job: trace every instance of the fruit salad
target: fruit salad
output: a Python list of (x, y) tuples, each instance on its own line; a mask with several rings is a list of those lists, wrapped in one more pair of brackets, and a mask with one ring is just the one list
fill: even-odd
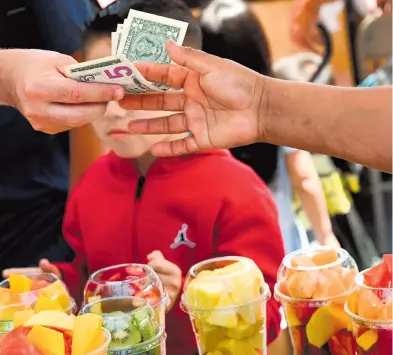
[(26, 311), (57, 310), (71, 314), (75, 309), (75, 304), (71, 297), (65, 285), (53, 274), (39, 273), (33, 273), (35, 274), (23, 275), (14, 274), (0, 284), (0, 334), (5, 333), (13, 329), (12, 318), (14, 313), (22, 310)]
[(113, 266), (99, 270), (90, 276), (84, 291), (84, 303), (87, 304), (105, 298), (115, 296), (132, 296), (146, 299), (149, 304), (155, 309), (162, 325), (165, 325), (165, 312), (168, 301), (168, 297), (164, 291), (162, 284), (158, 276), (153, 269), (146, 265), (140, 264), (123, 264)]
[(392, 330), (393, 326), (392, 303), (392, 255), (385, 255), (382, 262), (370, 269), (364, 271), (356, 277), (357, 289), (350, 297), (346, 305), (346, 309), (352, 320), (353, 333), (356, 340), (357, 355), (392, 355)]
[(240, 257), (223, 257), (205, 261), (192, 267), (187, 276), (182, 297), (182, 307), (190, 316), (199, 349), (200, 355), (259, 355), (266, 354), (266, 333), (265, 329), (266, 303), (270, 296), (270, 292), (261, 272), (252, 260)]
[(278, 281), (275, 287), (275, 297), (283, 306), (294, 351), (294, 355), (355, 355), (355, 345), (351, 330), (351, 320), (344, 310), (345, 302), (356, 287), (355, 280), (358, 270), (353, 258), (343, 249), (333, 249), (325, 247), (321, 247), (316, 249), (295, 251), (285, 257), (278, 273)]
[(165, 339), (164, 328), (160, 324), (155, 312), (151, 306), (144, 299), (132, 297), (112, 297), (99, 300), (87, 305), (82, 309), (82, 313), (87, 314), (92, 313), (101, 315), (103, 319), (103, 326), (111, 333), (111, 341), (109, 345), (109, 353), (114, 355), (121, 354), (134, 355), (132, 354), (151, 355), (161, 355), (165, 354)]
[(55, 311), (44, 311), (36, 313), (33, 311), (20, 311), (18, 316), (14, 315), (21, 322), (16, 325), (15, 329), (0, 338), (0, 354), (5, 355), (19, 355), (23, 354), (30, 355), (106, 355), (110, 337), (109, 332), (102, 328), (102, 318), (94, 314), (88, 314), (76, 317), (63, 312), (54, 310)]

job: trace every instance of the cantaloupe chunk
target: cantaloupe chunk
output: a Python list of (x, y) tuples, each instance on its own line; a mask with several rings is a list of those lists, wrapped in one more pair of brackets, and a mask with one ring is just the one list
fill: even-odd
[(320, 251), (313, 255), (312, 260), (315, 264), (320, 266), (330, 264), (338, 260), (338, 256), (336, 251), (334, 249), (330, 249), (332, 250)]
[(309, 257), (304, 255), (296, 255), (298, 256), (294, 256), (291, 260), (291, 266), (295, 268), (298, 267), (310, 267), (318, 265)]
[(62, 282), (63, 281), (58, 280), (46, 287), (41, 290), (40, 294), (45, 296), (52, 300), (56, 300), (59, 305), (65, 310), (67, 310), (71, 305), (71, 300), (67, 290)]
[(358, 273), (356, 269), (353, 269), (343, 268), (342, 272), (340, 276), (343, 283), (346, 289), (349, 290), (355, 285), (355, 278)]
[(63, 312), (66, 312), (56, 300), (52, 300), (42, 294), (41, 293), (34, 307), (35, 312), (37, 313), (43, 311), (51, 310), (55, 310)]
[(286, 296), (290, 296), (287, 284), (287, 282), (284, 278), (284, 280), (281, 280), (278, 285), (278, 288), (281, 293)]
[(65, 348), (64, 337), (62, 333), (58, 331), (38, 325), (34, 325), (31, 330), (27, 336), (28, 340), (44, 355), (65, 355)]
[(300, 271), (293, 273), (289, 280), (287, 282), (287, 286), (291, 297), (299, 299), (311, 299), (317, 286), (318, 281), (319, 271), (312, 270), (314, 271)]
[(102, 328), (102, 318), (98, 315), (93, 313), (89, 313), (76, 317), (73, 335), (72, 348), (72, 355), (84, 355), (89, 352), (93, 350), (93, 346), (97, 343), (97, 339), (101, 338)]
[(28, 277), (23, 275), (13, 274), (9, 276), (9, 283), (11, 292), (16, 293), (22, 293), (31, 291), (32, 284), (32, 280)]
[(328, 269), (324, 270), (321, 270), (318, 276), (318, 282), (313, 294), (313, 298), (318, 299), (333, 297), (341, 295), (347, 291), (347, 290), (340, 278), (335, 272)]
[[(298, 255), (293, 257), (292, 256), (290, 263), (291, 267), (295, 268), (300, 267), (312, 267), (317, 265), (312, 261), (310, 257), (302, 255)], [(298, 270), (290, 269), (292, 268), (287, 268), (285, 272), (285, 277), (287, 281), (291, 278), (290, 277)]]
[(25, 322), (24, 327), (31, 327), (35, 325), (40, 325), (48, 327), (55, 328), (65, 331), (71, 331), (74, 329), (74, 325), (75, 321), (74, 317), (69, 316), (63, 312), (55, 310), (50, 310), (46, 311), (43, 311), (34, 315), (29, 319)]
[(359, 337), (356, 340), (357, 344), (365, 351), (367, 351), (377, 342), (378, 338), (378, 333), (376, 330), (370, 329), (369, 329)]
[(378, 319), (383, 321), (392, 320), (393, 318), (392, 301), (390, 300), (385, 303), (382, 303), (380, 312), (379, 317)]
[(360, 289), (358, 299), (358, 315), (363, 318), (373, 320), (378, 320), (381, 313), (382, 302), (379, 297), (370, 290), (366, 289)]
[(21, 310), (23, 311), (18, 311), (13, 314), (13, 319), (14, 327), (16, 328), (24, 325), (25, 322), (35, 314), (34, 310)]
[(351, 294), (349, 297), (347, 302), (348, 308), (353, 314), (358, 315), (358, 307), (359, 297), (359, 293), (360, 292), (356, 291), (352, 293)]

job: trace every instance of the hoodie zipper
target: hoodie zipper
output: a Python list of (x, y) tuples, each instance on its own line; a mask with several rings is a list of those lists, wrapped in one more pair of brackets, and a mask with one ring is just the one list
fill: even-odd
[(146, 176), (140, 176), (138, 179), (137, 185), (134, 198), (134, 211), (133, 216), (132, 237), (131, 235), (132, 245), (131, 247), (132, 251), (132, 258), (131, 263), (139, 263), (140, 261), (138, 255), (138, 250), (139, 246), (138, 235), (139, 212), (141, 201), (146, 180)]

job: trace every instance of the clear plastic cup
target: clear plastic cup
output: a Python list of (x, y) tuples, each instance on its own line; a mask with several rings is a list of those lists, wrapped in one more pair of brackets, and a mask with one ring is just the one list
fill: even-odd
[(222, 257), (204, 261), (192, 267), (187, 276), (181, 303), (182, 309), (189, 314), (197, 342), (200, 355), (215, 354), (222, 354), (231, 355), (240, 354), (245, 355), (266, 354), (266, 304), (270, 296), (269, 287), (265, 283), (261, 272), (252, 260), (241, 257)]
[(85, 355), (107, 355), (108, 353), (108, 347), (111, 340), (111, 335), (109, 331), (104, 328), (102, 328), (102, 332), (104, 333), (106, 341), (105, 342), (100, 348), (94, 350), (87, 354)]
[(111, 333), (111, 341), (109, 344), (109, 354), (139, 354), (148, 351), (157, 351), (151, 354), (158, 355), (165, 354), (165, 338), (164, 327), (160, 324), (155, 312), (145, 299), (133, 297), (111, 297), (96, 301), (84, 306), (81, 313), (93, 313), (100, 314), (103, 319), (103, 326)]
[[(165, 292), (159, 277), (149, 265), (139, 264), (121, 264), (98, 270), (90, 276), (85, 287), (84, 294), (84, 305), (100, 299), (115, 296), (121, 296), (123, 297), (132, 296), (146, 299), (149, 304), (154, 308), (162, 325), (165, 326), (165, 315), (167, 307), (169, 303), (169, 297)], [(126, 271), (134, 271), (134, 275)]]
[(357, 288), (345, 305), (345, 309), (352, 321), (352, 328), (357, 350), (357, 355), (390, 355), (393, 353), (392, 344), (393, 319), (392, 310), (392, 288), (380, 288), (370, 287), (364, 284), (364, 275), (365, 270), (356, 277)]
[(326, 247), (299, 250), (289, 254), (284, 258), (278, 273), (278, 281), (275, 286), (274, 296), (282, 304), (286, 318), (293, 349), (295, 355), (355, 355), (354, 341), (351, 330), (351, 322), (344, 310), (344, 305), (346, 301), (356, 288), (354, 279), (358, 273), (356, 264), (352, 257), (343, 249), (334, 249)]
[(60, 306), (62, 306), (68, 314), (74, 314), (77, 308), (74, 300), (70, 295), (68, 290), (64, 283), (53, 274), (49, 273), (31, 273), (24, 275), (31, 279), (34, 290), (28, 292), (12, 293), (9, 288), (9, 278), (0, 283), (0, 334), (3, 334), (13, 329), (13, 324), (12, 317), (15, 312), (25, 310), (32, 310), (40, 295), (44, 295), (52, 300), (56, 300)]

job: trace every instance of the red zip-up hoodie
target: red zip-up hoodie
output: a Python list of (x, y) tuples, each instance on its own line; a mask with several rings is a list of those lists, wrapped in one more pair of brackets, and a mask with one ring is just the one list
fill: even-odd
[[(272, 291), (279, 265), (284, 255), (276, 208), (268, 188), (252, 170), (231, 156), (228, 151), (218, 150), (174, 158), (160, 158), (154, 161), (145, 177), (140, 176), (131, 160), (120, 158), (113, 153), (101, 157), (88, 170), (77, 187), (73, 191), (69, 199), (64, 220), (64, 236), (77, 255), (72, 264), (57, 264), (72, 294), (78, 299), (87, 277), (86, 266), (89, 273), (111, 265), (131, 262), (146, 263), (148, 254), (159, 249), (167, 259), (180, 267), (185, 277), (190, 267), (196, 263), (216, 256), (239, 255), (253, 259), (262, 271)], [(167, 315), (167, 354), (172, 355), (193, 355), (197, 353), (188, 316), (176, 305)], [(272, 297), (268, 303), (267, 314), (268, 343), (272, 342), (279, 333), (280, 317), (278, 304)], [(193, 245), (177, 244), (175, 240), (180, 231)]]

